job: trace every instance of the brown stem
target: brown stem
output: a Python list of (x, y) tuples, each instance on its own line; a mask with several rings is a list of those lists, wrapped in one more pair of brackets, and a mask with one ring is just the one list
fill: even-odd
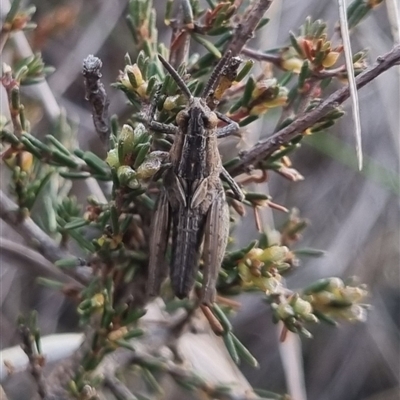
[(236, 27), (231, 40), (226, 50), (226, 51), (231, 50), (232, 54), (232, 57), (239, 55), (245, 45), (253, 36), (256, 28), (262, 18), (271, 5), (273, 0), (258, 0), (253, 2), (246, 11), (243, 17), (239, 22)]
[(92, 112), (93, 122), (97, 133), (104, 146), (108, 150), (109, 146), (110, 130), (108, 119), (108, 111), (109, 103), (104, 86), (100, 80), (101, 76), (102, 76), (100, 70), (102, 66), (101, 60), (93, 55), (89, 55), (83, 62), (83, 73), (86, 91), (86, 98), (90, 103), (92, 107)]
[[(240, 162), (228, 170), (233, 176), (245, 172), (262, 160), (267, 158), (281, 146), (287, 143), (317, 122), (336, 107), (344, 102), (350, 96), (349, 87), (348, 85), (335, 92), (314, 109), (301, 115), (292, 123), (271, 136), (260, 142), (249, 151), (242, 155)], [(400, 45), (397, 45), (389, 52), (382, 56), (378, 57), (376, 64), (356, 77), (357, 90), (363, 87), (381, 74), (400, 62)]]
[(8, 39), (12, 30), (12, 24), (13, 16), (15, 15), (10, 15), (10, 10), (7, 10), (9, 5), (10, 4), (5, 4), (2, 2), (1, 4), (4, 9), (0, 14), (0, 18), (1, 20), (2, 18), (3, 22), (0, 32), (0, 54), (1, 54)]
[(37, 386), (38, 393), (41, 399), (45, 399), (47, 394), (47, 388), (42, 372), (43, 357), (39, 354), (37, 352), (35, 348), (33, 336), (29, 328), (24, 325), (20, 325), (19, 330), (22, 340), (21, 346), (28, 358), (30, 367), (30, 372), (36, 382)]
[(12, 76), (12, 71), (10, 66), (6, 65), (4, 68), (2, 77), (1, 78), (1, 82), (6, 90), (9, 105), (9, 109), (14, 130), (14, 134), (18, 137), (22, 136), (23, 128), (21, 123), (20, 114), (20, 108), (15, 108), (13, 102), (13, 90), (17, 91), (19, 99), (19, 83)]
[(0, 31), (0, 54), (1, 54), (6, 43), (9, 37), (10, 31), (8, 28), (7, 30), (5, 24)]
[(177, 18), (171, 21), (172, 34), (171, 36), (169, 61), (172, 66), (177, 69), (182, 63), (187, 61), (188, 54), (190, 45), (190, 34), (184, 22), (184, 12), (183, 1), (179, 8), (178, 14)]
[(252, 59), (259, 61), (264, 61), (269, 62), (278, 67), (281, 67), (282, 58), (279, 54), (267, 53), (266, 53), (246, 47), (244, 47), (241, 52), (243, 54), (251, 58)]
[(308, 83), (309, 85), (307, 92), (301, 95), (299, 103), (297, 110), (297, 113), (300, 114), (304, 113), (313, 97), (314, 91), (319, 87), (320, 81), (311, 78)]
[[(277, 67), (282, 69), (282, 57), (278, 54), (266, 53), (256, 50), (250, 48), (244, 47), (241, 52), (243, 54), (255, 60), (260, 61), (265, 61), (271, 63)], [(322, 79), (327, 78), (331, 78), (339, 76), (346, 72), (345, 66), (343, 65), (333, 69), (318, 71), (311, 71), (313, 76), (316, 78)]]

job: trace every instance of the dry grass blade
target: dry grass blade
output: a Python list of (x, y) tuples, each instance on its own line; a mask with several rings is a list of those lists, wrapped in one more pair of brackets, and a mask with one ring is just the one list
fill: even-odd
[(349, 84), (351, 100), (352, 100), (352, 112), (354, 124), (354, 134), (356, 142), (356, 150), (359, 170), (362, 170), (363, 159), (362, 148), (361, 125), (360, 117), (358, 96), (354, 73), (354, 69), (353, 65), (350, 38), (347, 20), (346, 8), (344, 0), (338, 0), (339, 10), (339, 15), (341, 34), (344, 48), (345, 60)]
[(390, 24), (393, 38), (395, 43), (400, 44), (400, 10), (399, 5), (397, 0), (387, 0), (385, 3), (386, 5), (388, 17)]
[[(285, 340), (279, 342), (279, 351), (285, 373), (288, 390), (293, 399), (300, 400), (306, 400), (307, 398), (303, 365), (301, 343), (299, 337), (291, 332), (287, 332)], [(277, 329), (278, 335), (282, 332), (283, 325), (279, 324)]]
[[(395, 44), (400, 44), (400, 9), (399, 4), (397, 0), (387, 0), (386, 5), (387, 13), (390, 24), (393, 40)], [(398, 101), (400, 101), (400, 67), (396, 67), (398, 79), (397, 78), (398, 85)], [(400, 126), (400, 114), (398, 117), (398, 126)]]

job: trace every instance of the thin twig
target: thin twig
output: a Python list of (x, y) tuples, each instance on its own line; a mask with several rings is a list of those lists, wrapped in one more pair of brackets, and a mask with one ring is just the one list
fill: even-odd
[[(246, 47), (244, 47), (241, 52), (243, 54), (255, 60), (259, 61), (263, 61), (271, 63), (277, 67), (282, 69), (282, 58), (279, 54), (267, 53)], [(311, 74), (316, 78), (322, 79), (327, 78), (331, 78), (340, 76), (344, 74), (346, 70), (344, 65), (332, 69), (319, 71), (311, 70)]]
[(8, 29), (4, 29), (4, 26), (3, 26), (0, 32), (0, 54), (1, 54), (6, 42), (7, 42), (10, 33)]
[(6, 14), (3, 10), (3, 12), (0, 12), (0, 18), (2, 19), (4, 14), (5, 15), (5, 19), (2, 25), (0, 32), (0, 54), (1, 54), (7, 41), (8, 41), (12, 28), (12, 16), (10, 19), (9, 9)]
[(300, 96), (300, 100), (297, 108), (297, 112), (299, 115), (305, 112), (311, 101), (315, 95), (314, 92), (320, 85), (320, 81), (319, 81), (315, 79), (311, 78), (308, 83), (309, 85), (308, 90)]
[(239, 55), (245, 45), (253, 36), (257, 26), (267, 10), (268, 10), (272, 3), (272, 0), (257, 0), (247, 9), (243, 17), (239, 22), (236, 27), (231, 40), (226, 50), (231, 50), (232, 54), (232, 57)]
[[(73, 257), (70, 254), (59, 248), (58, 244), (36, 225), (34, 221), (29, 217), (22, 216), (19, 208), (4, 192), (0, 190), (0, 218), (2, 219), (19, 234), (48, 260), (54, 262), (61, 259)], [(65, 273), (71, 276), (80, 282), (85, 283), (86, 279), (73, 270), (65, 270)]]
[(33, 336), (29, 328), (26, 325), (22, 324), (19, 326), (19, 330), (22, 340), (21, 346), (28, 358), (30, 367), (30, 371), (37, 384), (38, 389), (38, 393), (42, 399), (45, 399), (47, 394), (47, 389), (46, 384), (44, 378), (42, 374), (42, 365), (44, 360), (43, 356), (38, 353), (35, 347), (34, 340)]
[(169, 61), (174, 68), (178, 68), (182, 63), (187, 61), (190, 44), (190, 34), (184, 21), (185, 17), (184, 11), (188, 8), (185, 5), (185, 0), (183, 0), (180, 5), (176, 19), (171, 20), (171, 24), (172, 32), (170, 42), (170, 48)]
[(253, 49), (246, 47), (244, 47), (241, 52), (243, 54), (253, 59), (260, 61), (265, 61), (271, 63), (277, 67), (281, 67), (282, 57), (278, 54), (271, 53), (267, 53)]
[(92, 107), (92, 112), (93, 122), (97, 133), (104, 146), (105, 146), (108, 151), (109, 145), (110, 129), (108, 119), (108, 113), (109, 101), (104, 86), (100, 80), (102, 75), (100, 71), (102, 64), (101, 60), (93, 55), (89, 55), (83, 62), (83, 75), (85, 79), (86, 94), (86, 98), (90, 103)]
[(37, 276), (41, 276), (50, 277), (66, 283), (74, 285), (78, 290), (83, 288), (82, 284), (73, 278), (67, 275), (37, 252), (25, 246), (1, 236), (0, 245), (0, 254), (5, 255), (8, 253), (14, 258), (21, 260), (23, 262), (17, 263), (13, 263), (13, 265), (21, 265), (22, 268), (26, 268), (25, 271), (32, 273)]
[[(320, 120), (324, 116), (346, 100), (350, 95), (349, 86), (345, 86), (335, 92), (313, 110), (301, 115), (292, 123), (266, 139), (258, 143), (254, 148), (242, 155), (240, 162), (228, 170), (231, 174), (236, 175), (245, 172), (262, 160), (267, 158), (281, 146), (287, 143)], [(400, 62), (400, 44), (384, 55), (379, 57), (376, 64), (356, 77), (357, 90), (363, 87), (381, 74)]]
[(3, 63), (3, 74), (1, 77), (1, 82), (6, 91), (11, 119), (13, 126), (14, 134), (18, 137), (20, 137), (23, 131), (20, 116), (20, 109), (14, 107), (15, 100), (13, 100), (13, 97), (17, 97), (19, 103), (19, 83), (13, 78), (12, 73), (11, 67)]
[(4, 220), (9, 225), (26, 240), (32, 244), (45, 258), (51, 261), (55, 261), (67, 257), (67, 253), (60, 249), (55, 241), (52, 239), (36, 225), (30, 217), (25, 217), (21, 215), (21, 212), (17, 205), (9, 198), (6, 195), (3, 191), (0, 191), (0, 218)]

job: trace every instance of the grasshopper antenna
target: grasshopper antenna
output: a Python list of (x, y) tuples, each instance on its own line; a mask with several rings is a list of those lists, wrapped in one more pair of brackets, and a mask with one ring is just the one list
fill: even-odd
[(185, 83), (174, 68), (172, 66), (169, 62), (160, 55), (157, 56), (165, 68), (170, 74), (171, 76), (177, 84), (178, 86), (182, 91), (185, 96), (189, 99), (193, 97), (189, 89)]
[(224, 55), (219, 61), (212, 73), (212, 74), (207, 83), (206, 87), (205, 87), (201, 96), (204, 99), (206, 99), (214, 88), (224, 68), (227, 64), (231, 57), (231, 49), (224, 54)]

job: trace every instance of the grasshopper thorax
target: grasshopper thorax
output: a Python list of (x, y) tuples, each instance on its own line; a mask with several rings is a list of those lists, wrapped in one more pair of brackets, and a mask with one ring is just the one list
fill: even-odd
[(176, 119), (177, 124), (185, 134), (193, 136), (201, 135), (202, 136), (209, 136), (215, 129), (218, 123), (218, 117), (206, 104), (204, 99), (196, 97), (190, 97), (188, 106), (177, 114)]

